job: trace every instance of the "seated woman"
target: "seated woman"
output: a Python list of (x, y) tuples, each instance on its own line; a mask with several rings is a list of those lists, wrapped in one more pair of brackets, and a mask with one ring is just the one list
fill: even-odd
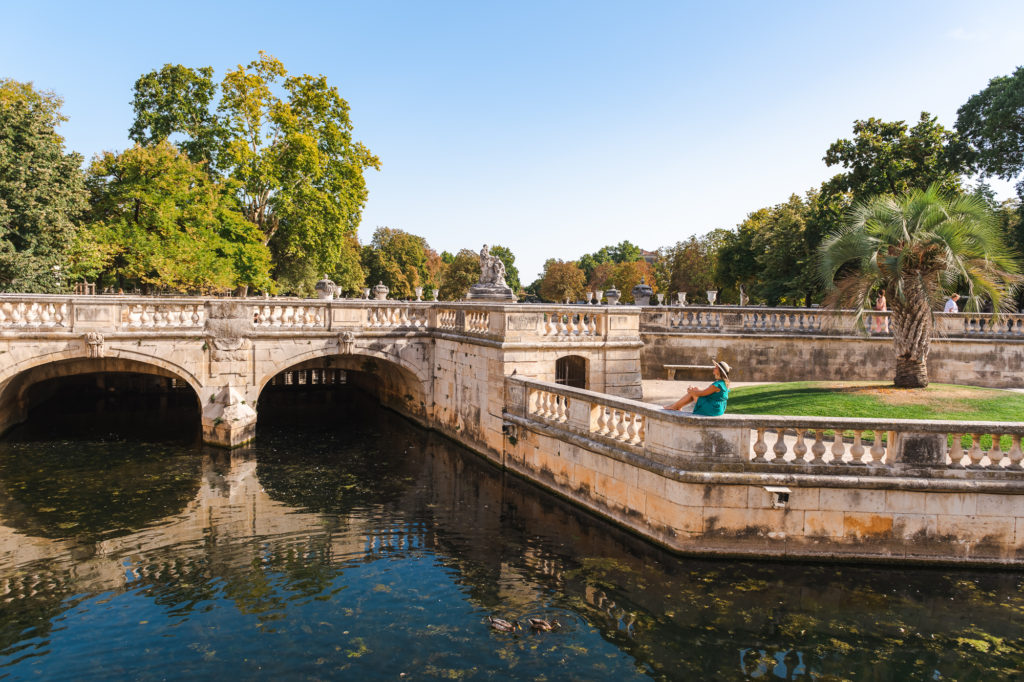
[(703, 389), (692, 386), (687, 389), (687, 394), (671, 405), (663, 408), (667, 410), (680, 410), (686, 406), (692, 404), (692, 413), (696, 415), (709, 416), (719, 416), (724, 414), (729, 391), (729, 373), (732, 369), (726, 362), (713, 361), (714, 365), (713, 373), (715, 380), (712, 384)]

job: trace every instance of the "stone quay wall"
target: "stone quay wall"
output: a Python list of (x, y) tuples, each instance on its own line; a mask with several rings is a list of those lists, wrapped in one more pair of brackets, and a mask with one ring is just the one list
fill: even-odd
[(995, 565), (1024, 565), (1024, 472), (1021, 447), (1024, 423), (957, 423), (745, 416), (706, 418), (667, 412), (643, 403), (518, 377), (506, 378), (506, 433), (503, 465), (570, 500), (678, 553), (709, 555)]
[[(891, 380), (894, 370), (891, 336), (888, 331), (889, 313), (866, 313), (863, 331), (858, 331), (852, 311), (723, 307), (644, 308), (641, 317), (641, 337), (644, 343), (640, 361), (644, 379), (666, 378), (665, 365), (710, 365), (711, 358), (727, 361), (734, 369), (733, 380), (742, 381)], [(994, 322), (989, 315), (964, 313), (948, 314), (937, 313), (928, 362), (929, 378), (935, 382), (1007, 388), (1024, 386), (1024, 315), (1007, 315)], [(679, 370), (676, 377), (703, 380), (711, 376), (707, 370)]]

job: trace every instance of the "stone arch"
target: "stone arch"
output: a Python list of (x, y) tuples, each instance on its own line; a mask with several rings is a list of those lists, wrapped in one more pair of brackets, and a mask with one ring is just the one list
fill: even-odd
[(256, 401), (273, 378), (284, 372), (325, 367), (376, 376), (372, 383), (361, 387), (376, 393), (382, 404), (408, 416), (424, 421), (429, 413), (429, 403), (432, 399), (432, 375), (429, 371), (429, 361), (420, 366), (414, 365), (397, 354), (383, 352), (377, 349), (357, 349), (351, 353), (339, 353), (333, 348), (325, 349), (321, 348), (297, 354), (274, 364), (270, 369), (263, 371), (256, 386)]
[(0, 371), (0, 433), (25, 419), (29, 408), (25, 396), (32, 386), (49, 379), (95, 373), (129, 373), (159, 376), (180, 380), (189, 386), (195, 395), (197, 412), (201, 412), (200, 383), (194, 375), (175, 364), (152, 356), (119, 352), (108, 357), (90, 357), (81, 351), (70, 350), (39, 355), (9, 366)]

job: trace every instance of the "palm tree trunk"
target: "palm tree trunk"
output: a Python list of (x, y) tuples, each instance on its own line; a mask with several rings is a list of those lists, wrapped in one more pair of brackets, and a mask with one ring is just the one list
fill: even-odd
[(894, 294), (890, 300), (894, 301), (892, 318), (894, 343), (896, 354), (896, 371), (893, 384), (898, 388), (923, 388), (928, 386), (927, 360), (930, 344), (932, 325), (932, 315), (927, 298), (919, 282), (905, 282), (902, 300)]

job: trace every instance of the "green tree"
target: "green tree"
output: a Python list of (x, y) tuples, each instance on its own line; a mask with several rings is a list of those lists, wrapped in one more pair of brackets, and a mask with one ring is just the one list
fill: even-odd
[(586, 280), (590, 281), (593, 275), (594, 269), (599, 265), (611, 263), (615, 264), (643, 260), (643, 253), (641, 249), (627, 240), (625, 240), (616, 245), (605, 246), (592, 254), (584, 254), (577, 262), (578, 266), (582, 269)]
[(469, 249), (463, 249), (452, 257), (445, 270), (444, 276), (439, 289), (439, 299), (448, 301), (461, 300), (466, 297), (472, 285), (479, 281), (481, 274), (480, 258), (479, 254)]
[(367, 196), (364, 170), (379, 167), (379, 160), (353, 138), (348, 104), (323, 76), (289, 76), (280, 60), (261, 52), (257, 60), (226, 73), (219, 87), (220, 96), (214, 113), (209, 109), (216, 96), (211, 70), (168, 65), (139, 79), (135, 89), (136, 120), (131, 130), (134, 138), (151, 145), (175, 133), (183, 137), (181, 144), (196, 157), (212, 158), (212, 166), (220, 176), (235, 179), (244, 216), (260, 230), (273, 255), (274, 273), (285, 289), (306, 293), (318, 277), (333, 272), (350, 279), (359, 267), (353, 242)]
[(217, 149), (227, 136), (212, 108), (218, 88), (213, 81), (213, 70), (210, 66), (194, 69), (179, 65), (165, 64), (161, 69), (152, 71), (140, 77), (134, 85), (133, 107), (135, 119), (129, 133), (130, 139), (146, 147), (168, 140), (175, 135), (181, 138), (177, 145), (194, 162), (206, 164), (209, 171), (214, 172)]
[[(1024, 171), (1024, 66), (1019, 66), (1011, 76), (1002, 76), (991, 79), (987, 87), (970, 98), (958, 111), (956, 129), (971, 149), (968, 157), (975, 167), (984, 174), (997, 176), (1005, 180), (1012, 180)], [(1024, 199), (1024, 179), (1016, 185), (1018, 196)]]
[(849, 170), (834, 177), (823, 186), (823, 194), (851, 193), (853, 202), (883, 194), (901, 194), (913, 189), (923, 189), (937, 182), (947, 192), (960, 191), (960, 177), (965, 165), (957, 154), (958, 138), (955, 132), (947, 130), (937, 122), (937, 118), (923, 111), (918, 122), (911, 128), (903, 121), (888, 122), (873, 118), (853, 122), (853, 139), (841, 139), (831, 144), (823, 158), (828, 166), (840, 165)]
[(87, 194), (81, 169), (82, 157), (75, 153), (64, 153), (64, 140), (55, 130), (65, 118), (60, 111), (62, 100), (52, 93), (37, 91), (29, 84), (0, 78), (0, 290), (12, 292), (56, 292), (62, 288), (58, 268), (64, 267), (75, 238), (76, 221), (87, 205)]
[(831, 283), (839, 278), (829, 301), (834, 305), (854, 305), (860, 322), (874, 290), (884, 291), (890, 305), (896, 362), (894, 385), (901, 388), (915, 388), (928, 386), (927, 359), (932, 332), (932, 312), (950, 286), (959, 281), (965, 282), (971, 304), (981, 295), (991, 301), (995, 311), (1012, 304), (1011, 290), (1020, 282), (1016, 257), (1004, 244), (991, 211), (978, 196), (944, 195), (937, 184), (923, 190), (913, 190), (895, 197), (884, 194), (855, 206), (845, 227), (827, 237), (820, 247), (820, 268), (826, 282)]
[(120, 287), (158, 288), (193, 293), (222, 292), (239, 286), (270, 287), (269, 270), (270, 255), (257, 229), (240, 215), (231, 188), (209, 177), (203, 164), (195, 163), (169, 143), (162, 142), (150, 147), (137, 146), (117, 155), (108, 152), (96, 158), (90, 167), (88, 183), (92, 196), (92, 205), (81, 241), (93, 244), (92, 252), (80, 245), (77, 251), (89, 254), (75, 263), (78, 275), (100, 275), (104, 283), (115, 283)]
[(414, 287), (425, 285), (429, 277), (427, 271), (427, 254), (429, 247), (425, 239), (402, 230), (385, 227), (379, 227), (374, 233), (371, 243), (363, 248), (362, 262), (366, 275), (366, 282), (369, 287), (381, 282), (389, 287), (389, 297), (397, 299), (415, 298)]
[(539, 289), (540, 296), (547, 301), (554, 302), (576, 301), (582, 298), (586, 281), (583, 270), (574, 262), (565, 262), (560, 260), (550, 259), (545, 264), (544, 271)]
[(678, 242), (673, 246), (659, 249), (659, 258), (655, 265), (655, 276), (659, 289), (671, 295), (681, 291), (689, 293), (691, 302), (694, 295), (712, 289), (719, 289), (716, 277), (716, 270), (719, 251), (729, 239), (730, 233), (725, 230), (715, 230), (699, 238), (693, 235), (684, 242)]
[(758, 254), (755, 248), (755, 241), (762, 241), (758, 234), (765, 230), (770, 216), (770, 209), (763, 208), (749, 214), (737, 228), (723, 237), (723, 242), (718, 251), (715, 272), (715, 280), (724, 287), (723, 300), (738, 300), (737, 295), (739, 288), (743, 286), (747, 294), (751, 296), (751, 300), (757, 300), (756, 290), (762, 266), (757, 261)]
[(632, 291), (643, 279), (652, 289), (653, 293), (657, 293), (658, 289), (653, 266), (643, 260), (637, 260), (618, 263), (613, 265), (607, 283), (616, 287), (621, 293), (621, 302), (630, 304), (635, 302)]
[(515, 257), (509, 248), (499, 245), (489, 246), (489, 253), (494, 256), (498, 257), (504, 265), (506, 273), (505, 278), (507, 285), (511, 288), (514, 293), (518, 294), (522, 287), (519, 276), (519, 272), (515, 265)]

